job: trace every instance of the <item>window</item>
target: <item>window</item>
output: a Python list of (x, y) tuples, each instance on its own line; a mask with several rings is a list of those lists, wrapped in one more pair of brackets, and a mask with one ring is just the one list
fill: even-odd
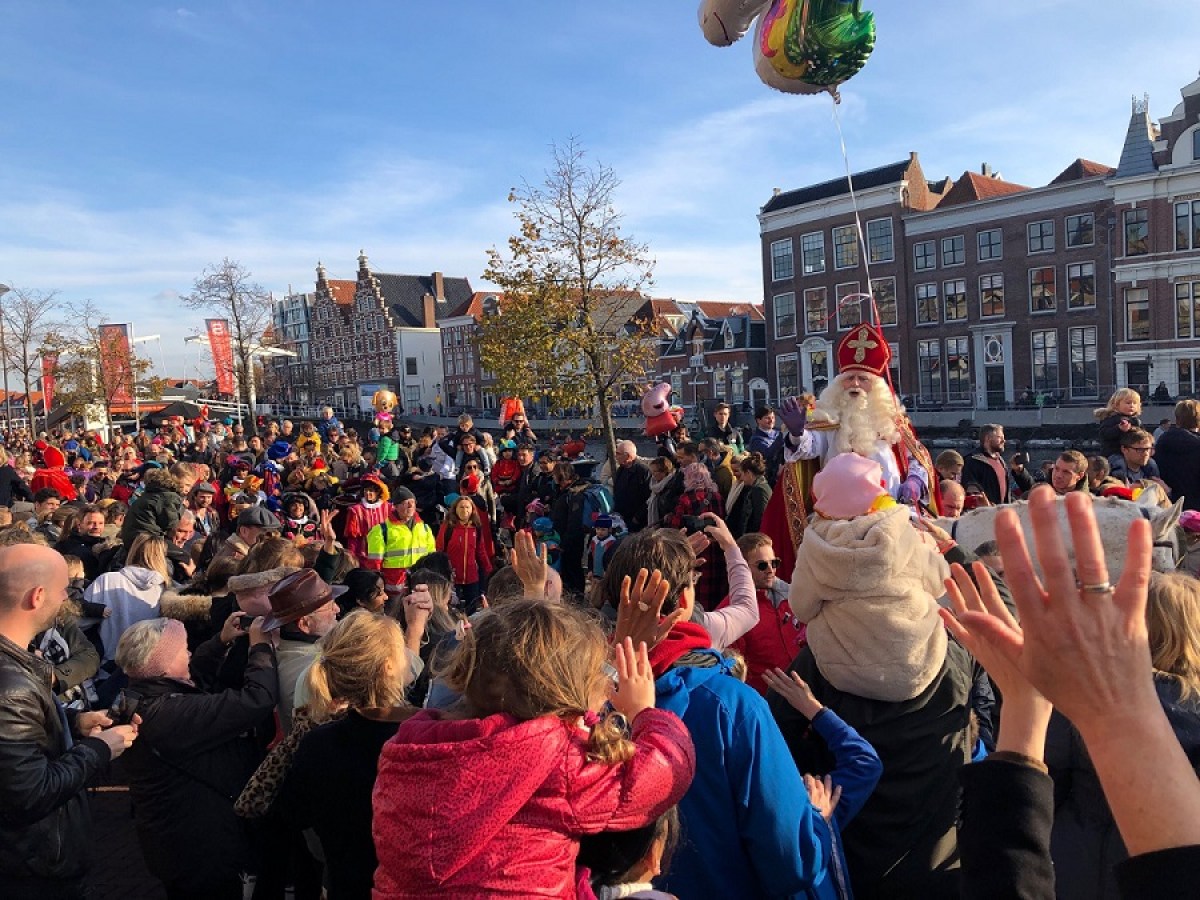
[(1073, 397), (1089, 398), (1098, 396), (1097, 327), (1092, 326), (1070, 328), (1069, 341), (1071, 368), (1071, 393)]
[(447, 376), (455, 376), (458, 374), (457, 361), (455, 357), (451, 356), (448, 359)]
[(1052, 267), (1043, 267), (1030, 270), (1030, 310), (1034, 313), (1055, 311), (1057, 307), (1056, 286), (1056, 269)]
[(1148, 217), (1148, 210), (1144, 208), (1127, 210), (1124, 213), (1125, 255), (1129, 256), (1144, 255), (1149, 252), (1148, 241), (1149, 234)]
[(670, 377), (673, 393), (678, 397), (682, 397), (682, 388), (683, 386), (682, 373), (678, 372), (672, 372)]
[(849, 300), (843, 303), (844, 298), (859, 293), (859, 287), (858, 282), (838, 284), (835, 289), (835, 300), (837, 316), (837, 326), (839, 331), (849, 330), (853, 326), (862, 322), (862, 300)]
[(730, 378), (730, 384), (728, 402), (740, 402), (744, 400), (744, 370), (740, 368), (736, 368), (731, 371)]
[(803, 274), (807, 275), (823, 273), (825, 271), (824, 232), (815, 232), (801, 236)]
[(1177, 282), (1175, 287), (1176, 293), (1176, 337), (1181, 338), (1194, 338), (1200, 336), (1200, 282)]
[(406, 357), (405, 361), (406, 371), (406, 375), (411, 376), (415, 376), (418, 374), (417, 363), (417, 357)]
[(1200, 359), (1196, 358), (1177, 359), (1177, 395), (1194, 397), (1200, 393)]
[(795, 295), (793, 291), (784, 294), (776, 295), (773, 299), (776, 337), (794, 337), (796, 333), (795, 302)]
[(871, 263), (891, 262), (894, 260), (893, 227), (891, 218), (884, 218), (867, 222), (867, 240), (869, 259)]
[(798, 365), (798, 357), (794, 354), (777, 357), (777, 381), (778, 397), (781, 398), (798, 396), (800, 392)]
[(965, 263), (965, 239), (963, 235), (953, 237), (943, 238), (941, 242), (942, 266), (950, 266), (961, 265)]
[(872, 292), (881, 325), (897, 325), (897, 309), (896, 286), (895, 277), (872, 280)]
[(1200, 160), (1200, 130), (1198, 130), (1193, 132), (1193, 160)]
[(917, 271), (927, 271), (936, 268), (936, 254), (934, 241), (923, 241), (915, 244), (913, 249), (914, 255), (914, 269)]
[(1003, 275), (999, 274), (983, 275), (979, 278), (980, 298), (980, 314), (981, 318), (1003, 316), (1005, 313), (1004, 298)]
[(1035, 392), (1054, 392), (1058, 387), (1059, 382), (1058, 371), (1057, 330), (1041, 330), (1031, 332), (1032, 366), (1032, 386)]
[(840, 226), (833, 229), (833, 238), (835, 258), (835, 269), (845, 269), (858, 267), (859, 261), (859, 252), (857, 232), (854, 225)]
[(977, 236), (978, 246), (978, 261), (1002, 259), (1002, 233), (999, 228), (979, 232)]
[(1089, 246), (1094, 243), (1094, 214), (1088, 213), (1072, 216), (1067, 216), (1065, 221), (1066, 229), (1066, 247), (1078, 247)]
[(1126, 331), (1128, 341), (1142, 341), (1150, 339), (1149, 301), (1149, 292), (1147, 288), (1125, 289)]
[(792, 279), (794, 271), (792, 243), (791, 238), (784, 240), (776, 241), (771, 244), (772, 281), (778, 281)]
[[(735, 342), (735, 338), (732, 329), (726, 324), (723, 336), (723, 348), (727, 350), (734, 348)], [(795, 324), (794, 315), (794, 294), (792, 294), (793, 317), (792, 326), (794, 335)], [(776, 307), (776, 313), (778, 316), (778, 307)]]
[(1067, 265), (1068, 281), (1068, 310), (1095, 308), (1096, 302), (1095, 267), (1093, 262)]
[(1028, 253), (1049, 252), (1055, 250), (1054, 220), (1045, 220), (1037, 222), (1029, 223), (1027, 227)]
[(939, 320), (937, 283), (916, 285), (916, 323), (919, 325), (936, 324)]
[(944, 304), (944, 321), (949, 322), (966, 320), (967, 314), (966, 282), (963, 278), (944, 282), (943, 286)]
[(1200, 201), (1175, 203), (1175, 218), (1176, 226), (1175, 249), (1179, 250), (1200, 249)]
[(414, 407), (421, 403), (421, 390), (420, 386), (406, 386), (405, 391), (405, 401), (407, 406)]
[(822, 333), (828, 330), (827, 288), (822, 287), (805, 290), (804, 295), (806, 326), (806, 334)]
[(946, 365), (947, 399), (953, 401), (971, 400), (970, 368), (969, 357), (969, 337), (958, 337), (946, 339)]
[(941, 356), (940, 341), (936, 339), (918, 341), (918, 359), (919, 395), (922, 402), (936, 403), (940, 400), (941, 388)]

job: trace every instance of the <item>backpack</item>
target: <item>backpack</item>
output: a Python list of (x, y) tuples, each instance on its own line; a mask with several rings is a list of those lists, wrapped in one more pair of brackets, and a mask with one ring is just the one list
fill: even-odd
[(582, 491), (582, 522), (585, 529), (589, 531), (593, 528), (593, 522), (599, 515), (611, 513), (614, 505), (612, 492), (606, 487), (597, 483), (591, 483)]

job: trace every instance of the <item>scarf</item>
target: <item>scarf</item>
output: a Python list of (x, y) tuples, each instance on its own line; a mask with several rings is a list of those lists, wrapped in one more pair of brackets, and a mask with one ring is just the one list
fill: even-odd
[(659, 507), (660, 495), (666, 488), (669, 483), (673, 480), (673, 476), (670, 475), (657, 482), (651, 481), (650, 486), (651, 495), (648, 500), (648, 511), (647, 526), (652, 526), (657, 524), (661, 519), (663, 514)]
[(711, 637), (705, 628), (697, 623), (684, 621), (676, 624), (671, 630), (666, 638), (649, 651), (649, 658), (655, 678), (660, 677), (681, 657), (694, 650), (711, 648), (712, 644)]

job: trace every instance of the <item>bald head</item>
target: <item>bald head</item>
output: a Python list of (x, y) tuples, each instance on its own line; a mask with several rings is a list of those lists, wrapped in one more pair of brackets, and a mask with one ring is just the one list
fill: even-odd
[(944, 517), (956, 518), (962, 513), (965, 503), (965, 490), (959, 482), (945, 480), (940, 483), (941, 501), (941, 511)]
[(33, 637), (53, 622), (66, 598), (66, 589), (69, 581), (66, 563), (61, 554), (48, 547), (31, 544), (18, 544), (0, 549), (0, 632), (20, 646), (26, 645)]

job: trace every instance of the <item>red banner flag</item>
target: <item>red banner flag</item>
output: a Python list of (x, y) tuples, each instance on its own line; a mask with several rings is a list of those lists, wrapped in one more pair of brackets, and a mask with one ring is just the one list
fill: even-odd
[(123, 404), (131, 404), (133, 399), (133, 382), (129, 335), (129, 326), (125, 324), (102, 324), (98, 328), (100, 364), (102, 379), (110, 405)]
[(55, 386), (55, 372), (57, 367), (58, 353), (42, 353), (42, 381), (43, 403), (43, 413), (51, 413)]
[(218, 394), (233, 396), (235, 392), (233, 358), (228, 320), (219, 319), (206, 319), (206, 326), (211, 349), (216, 377)]

